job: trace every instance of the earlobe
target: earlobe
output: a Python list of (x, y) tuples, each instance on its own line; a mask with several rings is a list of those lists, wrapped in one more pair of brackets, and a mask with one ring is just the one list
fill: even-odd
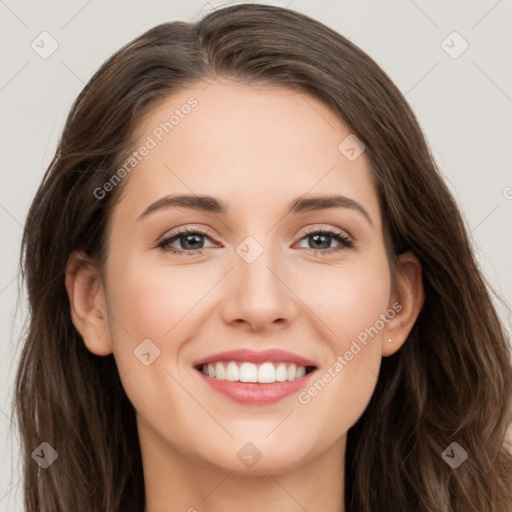
[(400, 349), (405, 342), (414, 325), (423, 305), (424, 299), (424, 293), (422, 279), (422, 271), (420, 262), (412, 252), (407, 252), (402, 254), (398, 257), (397, 268), (397, 273), (391, 298), (391, 304), (399, 304), (401, 308), (395, 307), (396, 315), (387, 323), (382, 339), (382, 354), (384, 357), (392, 355)]
[(103, 356), (112, 353), (112, 349), (106, 311), (104, 288), (100, 274), (90, 260), (83, 251), (75, 251), (69, 256), (66, 271), (65, 284), (70, 304), (70, 311), (72, 322), (84, 341), (89, 351), (97, 355)]

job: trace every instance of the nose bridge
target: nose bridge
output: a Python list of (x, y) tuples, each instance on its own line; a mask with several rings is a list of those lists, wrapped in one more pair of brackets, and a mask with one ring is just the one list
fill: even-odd
[(227, 297), (223, 314), (227, 322), (242, 321), (242, 320), (252, 325), (253, 329), (261, 329), (278, 320), (281, 322), (290, 320), (293, 308), (291, 293), (285, 284), (286, 278), (279, 248), (274, 243), (274, 238), (270, 233), (266, 234), (263, 230), (256, 234), (246, 236), (235, 248), (234, 270), (228, 284)]
[(239, 260), (236, 261), (237, 273), (244, 282), (243, 290), (261, 293), (264, 295), (280, 293), (282, 284), (276, 276), (282, 266), (278, 263), (280, 255), (278, 247), (274, 247), (272, 234), (261, 233), (259, 234), (246, 236), (238, 245), (235, 250)]

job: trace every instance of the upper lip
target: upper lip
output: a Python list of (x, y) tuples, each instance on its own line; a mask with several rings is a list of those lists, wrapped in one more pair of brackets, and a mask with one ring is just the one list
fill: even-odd
[(192, 364), (196, 367), (206, 364), (223, 361), (231, 361), (250, 362), (256, 364), (260, 364), (266, 362), (291, 362), (301, 366), (316, 366), (314, 362), (308, 359), (290, 352), (280, 349), (271, 349), (260, 351), (254, 351), (247, 349), (236, 349), (227, 351), (216, 353), (196, 361)]

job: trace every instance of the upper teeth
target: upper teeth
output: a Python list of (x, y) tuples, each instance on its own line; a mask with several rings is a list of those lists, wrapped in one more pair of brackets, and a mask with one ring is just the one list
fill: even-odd
[(303, 366), (297, 366), (293, 363), (288, 364), (283, 362), (279, 363), (266, 362), (258, 365), (248, 362), (238, 363), (234, 361), (228, 362), (220, 362), (202, 365), (202, 374), (221, 380), (247, 382), (270, 383), (278, 381), (291, 381), (303, 377), (306, 373), (306, 368)]

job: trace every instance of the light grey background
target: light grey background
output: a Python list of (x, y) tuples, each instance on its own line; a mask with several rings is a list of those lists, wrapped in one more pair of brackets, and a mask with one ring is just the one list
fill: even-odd
[[(454, 1), (398, 0), (392, 2), (345, 0), (318, 1), (288, 0), (282, 2), (257, 2), (289, 7), (315, 18), (343, 34), (362, 48), (389, 74), (411, 104), (429, 141), (435, 157), (464, 213), (484, 275), (509, 305), (512, 301), (512, 25), (511, 0)], [(22, 510), (18, 440), (9, 436), (12, 385), (20, 348), (19, 336), (26, 314), (25, 296), (18, 300), (17, 261), (23, 225), (30, 202), (55, 150), (65, 117), (73, 101), (95, 70), (117, 49), (156, 24), (177, 19), (193, 21), (213, 8), (233, 2), (159, 0), (102, 2), (98, 0), (38, 1), (0, 0), (0, 113), (0, 220), (1, 232), (0, 255), (0, 373), (2, 384), (0, 392), (0, 434), (2, 453), (0, 468), (0, 511)], [(40, 33), (46, 30), (58, 43), (58, 49), (45, 60), (31, 48), (32, 41), (42, 46)], [(498, 310), (510, 331), (510, 318), (498, 302)], [(465, 46), (464, 40), (469, 46), (465, 52), (453, 59)], [(17, 316), (14, 311), (17, 301), (21, 304)]]

